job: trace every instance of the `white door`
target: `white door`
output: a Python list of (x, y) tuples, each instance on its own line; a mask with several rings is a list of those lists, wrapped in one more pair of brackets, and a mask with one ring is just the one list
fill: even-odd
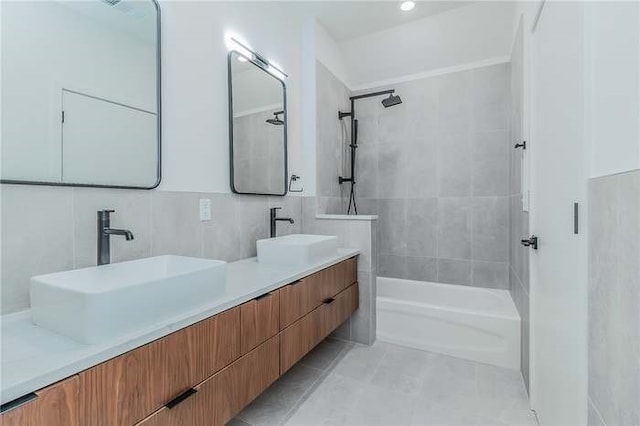
[[(532, 37), (532, 83), (531, 92), (533, 119), (532, 135), (531, 204), (531, 229), (539, 238), (539, 249), (531, 252), (531, 406), (537, 413), (541, 425), (566, 426), (582, 426), (586, 424), (587, 402), (587, 310), (586, 181), (585, 166), (586, 150), (583, 126), (583, 19), (581, 2), (564, 2), (546, 1)], [(574, 202), (578, 202), (581, 215), (579, 234), (574, 234)]]
[(62, 130), (62, 182), (133, 186), (152, 186), (157, 178), (157, 115), (153, 112), (145, 111), (138, 108), (89, 95), (63, 89), (62, 104), (64, 115)]

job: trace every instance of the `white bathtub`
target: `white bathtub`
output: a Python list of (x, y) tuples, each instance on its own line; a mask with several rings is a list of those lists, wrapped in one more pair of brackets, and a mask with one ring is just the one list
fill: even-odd
[(512, 369), (520, 369), (520, 318), (513, 301), (508, 291), (379, 277), (377, 281), (377, 338), (384, 341)]

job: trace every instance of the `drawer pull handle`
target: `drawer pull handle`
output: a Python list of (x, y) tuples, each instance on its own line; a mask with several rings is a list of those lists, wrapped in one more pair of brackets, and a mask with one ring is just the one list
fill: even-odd
[(38, 398), (38, 395), (33, 392), (13, 400), (1, 405), (0, 408), (0, 413), (4, 413), (10, 411), (30, 402)]
[(322, 303), (326, 304), (330, 304), (334, 302), (335, 300), (335, 298), (328, 298), (322, 301), (324, 302)]
[(274, 293), (270, 292), (259, 296), (254, 299), (255, 300), (257, 300), (255, 301), (274, 295), (272, 294)]
[(193, 388), (190, 388), (172, 400), (165, 404), (165, 408), (171, 409), (175, 407), (190, 397), (197, 393), (197, 390)]

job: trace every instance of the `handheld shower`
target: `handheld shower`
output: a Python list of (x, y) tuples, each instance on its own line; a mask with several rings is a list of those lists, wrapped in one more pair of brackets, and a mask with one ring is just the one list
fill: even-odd
[(351, 110), (347, 112), (338, 111), (338, 119), (341, 121), (349, 116), (351, 124), (351, 142), (349, 146), (351, 152), (350, 177), (339, 176), (338, 179), (339, 184), (350, 183), (350, 190), (349, 201), (347, 210), (347, 214), (351, 214), (352, 205), (355, 214), (358, 215), (355, 190), (356, 183), (355, 179), (356, 171), (356, 154), (358, 135), (358, 121), (355, 114), (355, 101), (361, 99), (385, 95), (390, 96), (382, 100), (382, 105), (386, 108), (403, 103), (399, 95), (394, 95), (395, 91), (393, 88), (389, 90), (363, 94), (350, 97), (351, 106)]

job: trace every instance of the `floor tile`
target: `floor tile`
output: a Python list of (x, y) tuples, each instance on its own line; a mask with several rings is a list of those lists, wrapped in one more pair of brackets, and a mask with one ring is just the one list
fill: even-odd
[(297, 426), (332, 425), (359, 426), (400, 426), (405, 425), (428, 426), (537, 426), (538, 422), (530, 408), (522, 377), (519, 372), (380, 342), (371, 346), (353, 345), (333, 340), (325, 342), (271, 387), (233, 421), (232, 426), (288, 425)]
[(300, 361), (301, 364), (310, 367), (325, 370), (331, 366), (336, 360), (350, 345), (349, 343), (343, 341), (332, 339), (326, 339), (315, 348)]
[(346, 425), (379, 426), (393, 425), (397, 426), (410, 424), (413, 410), (413, 401), (405, 395), (386, 389), (371, 385), (366, 385), (361, 391), (358, 398), (351, 407), (346, 418)]
[(477, 414), (471, 409), (457, 409), (440, 405), (423, 397), (414, 400), (410, 424), (413, 426), (476, 426), (478, 419)]
[(422, 382), (424, 375), (431, 364), (435, 354), (399, 346), (390, 345), (387, 349), (385, 354), (372, 378), (371, 383), (377, 386), (387, 389), (411, 395), (415, 395), (420, 391)]
[(476, 382), (476, 364), (473, 362), (443, 355), (434, 355), (422, 381), (421, 394), (429, 400), (454, 409), (462, 409), (470, 407), (474, 407), (477, 395)]
[(350, 348), (332, 370), (333, 374), (341, 375), (355, 379), (364, 382), (370, 381), (381, 362), (385, 354), (387, 349), (390, 345), (383, 342), (377, 341), (371, 346), (356, 345)]
[(237, 417), (253, 426), (270, 425), (275, 425), (282, 424), (285, 420), (288, 414), (296, 405), (304, 395), (318, 379), (321, 375), (323, 371), (317, 369), (308, 367), (301, 364), (297, 364), (240, 413)]
[(355, 379), (332, 373), (326, 377), (314, 391), (312, 395), (302, 404), (298, 408), (291, 418), (287, 421), (286, 425), (345, 425), (351, 409), (359, 398), (362, 391), (362, 383)]

